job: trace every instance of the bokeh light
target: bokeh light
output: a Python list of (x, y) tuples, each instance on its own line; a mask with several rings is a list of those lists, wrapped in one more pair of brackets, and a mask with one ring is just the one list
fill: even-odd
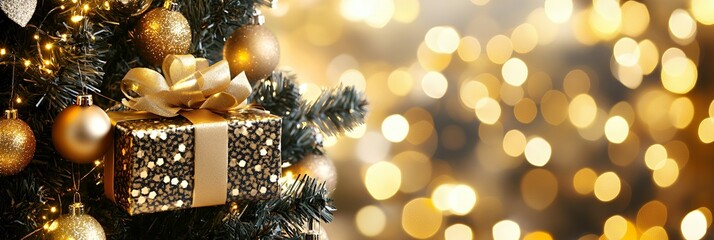
[(573, 9), (573, 4), (572, 0), (545, 0), (545, 12), (549, 19), (556, 23), (563, 23), (567, 21), (570, 17), (572, 13)]
[(426, 95), (432, 98), (437, 99), (442, 98), (446, 92), (448, 87), (448, 82), (445, 76), (438, 72), (429, 72), (422, 78), (421, 85), (423, 90)]
[(382, 124), (382, 133), (386, 139), (392, 142), (400, 142), (404, 140), (409, 132), (409, 124), (407, 120), (401, 115), (396, 114), (385, 118)]
[(505, 82), (513, 86), (521, 86), (526, 80), (528, 76), (528, 69), (525, 62), (517, 58), (511, 58), (504, 63), (502, 69), (502, 75)]
[(511, 56), (513, 51), (513, 45), (511, 41), (507, 36), (503, 35), (497, 35), (492, 38), (488, 41), (486, 46), (486, 50), (488, 57), (493, 63), (498, 64), (502, 64), (508, 60)]
[(714, 24), (714, 1), (708, 0), (691, 0), (690, 6), (690, 10), (697, 21), (705, 25), (710, 25)]
[(521, 234), (521, 230), (519, 224), (511, 220), (503, 220), (493, 225), (492, 230), (493, 240), (516, 240), (520, 239)]
[(504, 135), (503, 140), (503, 149), (506, 154), (512, 157), (516, 157), (522, 155), (525, 150), (527, 142), (526, 136), (518, 130), (514, 129), (509, 131)]
[(450, 189), (448, 196), (448, 203), (449, 209), (453, 214), (460, 215), (465, 215), (469, 213), (473, 208), (477, 202), (477, 196), (475, 191), (467, 185), (461, 184), (457, 185)]
[(587, 127), (592, 124), (595, 119), (597, 112), (597, 106), (594, 99), (589, 95), (585, 94), (582, 94), (575, 96), (569, 105), (568, 111), (570, 120), (573, 125), (579, 128), (583, 128)]
[(399, 168), (390, 162), (378, 162), (368, 168), (365, 175), (365, 184), (369, 193), (377, 200), (383, 200), (392, 197), (399, 190), (401, 183), (401, 172)]
[(690, 212), (682, 219), (681, 224), (681, 232), (683, 237), (688, 240), (701, 239), (705, 236), (708, 226), (706, 216), (699, 210), (695, 210)]
[(613, 201), (620, 193), (621, 187), (621, 182), (619, 177), (616, 173), (612, 172), (607, 172), (602, 174), (596, 179), (594, 187), (594, 193), (598, 200), (605, 202)]
[(525, 147), (525, 156), (528, 162), (534, 166), (541, 167), (546, 165), (550, 159), (552, 151), (550, 144), (544, 139), (540, 137), (534, 137), (528, 141)]
[(475, 108), (476, 115), (481, 122), (487, 124), (492, 124), (496, 123), (499, 119), (501, 115), (501, 107), (497, 101), (489, 97), (482, 98), (476, 103)]
[(617, 215), (611, 217), (607, 219), (604, 225), (604, 235), (609, 239), (624, 239), (627, 232), (628, 225), (628, 221), (621, 216)]
[(615, 116), (608, 119), (605, 125), (605, 134), (607, 138), (610, 142), (619, 144), (623, 142), (627, 137), (629, 133), (629, 126), (627, 121), (623, 117), (619, 116)]
[(463, 61), (468, 62), (472, 62), (478, 59), (481, 54), (481, 45), (479, 41), (474, 37), (470, 36), (466, 36), (461, 39), (457, 50), (460, 57)]
[(596, 180), (598, 177), (596, 172), (589, 168), (583, 168), (576, 172), (573, 178), (573, 185), (576, 192), (582, 195), (586, 195), (592, 193), (594, 189)]
[(376, 206), (370, 205), (362, 208), (357, 212), (355, 218), (355, 222), (359, 231), (365, 236), (369, 237), (373, 237), (379, 235), (383, 231), (386, 226), (387, 217), (384, 212), (380, 208)]
[(470, 240), (474, 239), (473, 237), (473, 233), (472, 229), (468, 226), (463, 224), (454, 224), (445, 229), (444, 238), (446, 240)]
[(433, 236), (439, 229), (442, 223), (442, 219), (441, 212), (435, 208), (431, 200), (424, 198), (417, 198), (407, 203), (404, 207), (402, 213), (402, 227), (406, 233), (415, 238), (424, 239)]
[(696, 33), (696, 23), (689, 14), (686, 10), (681, 9), (677, 9), (672, 12), (668, 23), (670, 32), (675, 39), (680, 40), (684, 43), (688, 43), (692, 40)]

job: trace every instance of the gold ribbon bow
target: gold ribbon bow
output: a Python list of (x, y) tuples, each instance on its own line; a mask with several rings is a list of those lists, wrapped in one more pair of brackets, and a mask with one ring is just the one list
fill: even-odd
[(179, 111), (183, 110), (204, 109), (215, 111), (227, 111), (236, 109), (242, 105), (251, 93), (251, 86), (243, 72), (231, 80), (228, 62), (224, 60), (210, 66), (205, 58), (196, 58), (191, 55), (168, 55), (162, 64), (163, 75), (151, 69), (145, 68), (133, 68), (124, 77), (121, 84), (121, 89), (126, 98), (121, 102), (132, 109), (147, 111), (160, 116), (169, 117), (177, 116)]

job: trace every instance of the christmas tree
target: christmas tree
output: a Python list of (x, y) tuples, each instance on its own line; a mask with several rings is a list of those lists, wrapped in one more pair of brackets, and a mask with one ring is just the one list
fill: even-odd
[[(112, 239), (223, 239), (315, 238), (319, 232), (319, 222), (331, 222), (334, 209), (329, 193), (334, 189), (334, 167), (323, 155), (322, 136), (338, 135), (363, 123), (367, 104), (362, 93), (349, 86), (339, 86), (326, 90), (314, 101), (308, 102), (301, 97), (295, 74), (275, 69), (279, 58), (279, 47), (274, 35), (261, 24), (265, 21), (259, 9), (277, 4), (266, 0), (178, 0), (174, 1), (128, 0), (74, 0), (38, 1), (3, 0), (0, 6), (5, 15), (0, 18), (0, 90), (1, 108), (8, 109), (0, 127), (0, 239), (84, 237), (104, 237)], [(251, 91), (247, 106), (238, 106), (242, 98), (226, 104), (224, 91), (205, 95), (201, 102), (203, 107), (215, 97), (214, 105), (228, 104), (231, 110), (268, 112), (281, 118), (279, 153), (280, 166), (289, 176), (281, 176), (279, 194), (263, 199), (245, 199), (215, 206), (195, 208), (184, 207), (155, 213), (131, 214), (105, 196), (105, 169), (119, 166), (109, 165), (100, 157), (115, 146), (105, 140), (114, 138), (111, 132), (92, 128), (106, 119), (104, 112), (144, 110), (134, 94), (141, 94), (141, 87), (132, 84), (130, 71), (172, 76), (175, 68), (170, 64), (193, 59), (189, 76), (199, 76), (191, 79), (206, 82), (195, 85), (202, 88), (209, 85), (210, 73), (221, 72), (231, 84), (239, 82)], [(333, 170), (329, 176), (312, 173), (316, 166)], [(257, 132), (243, 132), (250, 138), (264, 131), (261, 127)], [(136, 195), (153, 197), (142, 191)], [(259, 150), (245, 154), (259, 155)], [(167, 179), (166, 184), (178, 184)], [(166, 60), (177, 56), (174, 62)], [(179, 87), (175, 83), (171, 91)]]

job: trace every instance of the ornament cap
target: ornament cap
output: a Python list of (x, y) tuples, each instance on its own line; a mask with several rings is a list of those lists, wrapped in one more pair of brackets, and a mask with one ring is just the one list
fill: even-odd
[(252, 14), (251, 13), (251, 18), (249, 22), (250, 25), (263, 25), (265, 22), (265, 18), (261, 11), (259, 9), (255, 8), (254, 7)]
[(81, 106), (89, 106), (93, 105), (93, 99), (92, 95), (79, 95), (78, 97), (77, 95), (76, 105)]
[(6, 119), (17, 119), (18, 117), (18, 111), (15, 109), (7, 109), (9, 110), (5, 110), (4, 117)]
[(75, 216), (84, 214), (84, 205), (80, 202), (75, 202), (69, 206), (69, 212), (70, 214)]
[(171, 11), (175, 11), (178, 10), (178, 4), (176, 3), (172, 0), (166, 0), (165, 2), (164, 0), (163, 8), (167, 9)]
[(305, 233), (305, 238), (303, 239), (308, 240), (320, 240), (320, 236), (319, 233), (307, 233), (306, 235)]
[(305, 234), (305, 240), (320, 240), (321, 230), (320, 221), (315, 219), (309, 219), (307, 223), (308, 227), (307, 225), (308, 230)]

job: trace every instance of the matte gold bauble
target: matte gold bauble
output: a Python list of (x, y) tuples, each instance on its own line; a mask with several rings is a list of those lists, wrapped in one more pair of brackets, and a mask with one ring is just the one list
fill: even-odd
[(73, 162), (81, 164), (90, 163), (102, 157), (108, 148), (112, 136), (110, 136), (111, 124), (110, 120), (106, 113), (100, 108), (92, 104), (92, 100), (91, 95), (83, 95), (78, 97), (77, 104), (65, 108), (55, 119), (52, 131), (52, 140), (57, 151), (65, 158)]
[(80, 203), (75, 203), (70, 206), (69, 213), (52, 222), (48, 228), (48, 232), (51, 234), (51, 239), (56, 240), (76, 239), (77, 240), (102, 240), (106, 239), (104, 231), (100, 223), (93, 217), (84, 213), (84, 206)]
[(271, 75), (272, 71), (275, 70), (280, 58), (280, 52), (278, 40), (270, 30), (261, 25), (246, 25), (237, 29), (226, 41), (223, 51), (224, 59), (228, 61), (232, 77), (236, 76), (244, 71), (249, 81), (253, 86), (257, 82)]
[(171, 54), (187, 54), (191, 43), (191, 31), (190, 26), (187, 20), (181, 13), (164, 8), (158, 8), (148, 12), (138, 23), (135, 29), (135, 37), (136, 47), (140, 56), (146, 60), (151, 64), (157, 66), (162, 64), (165, 57)]
[(295, 176), (297, 175), (304, 174), (316, 179), (321, 182), (325, 182), (325, 186), (329, 192), (333, 191), (336, 187), (337, 183), (337, 175), (336, 168), (333, 162), (324, 155), (316, 155), (312, 154), (307, 156), (303, 159), (299, 161), (291, 166), (283, 170), (284, 174), (288, 174), (288, 171)]
[(145, 12), (151, 6), (152, 0), (109, 0), (108, 3), (109, 9), (116, 12), (133, 16), (139, 15)]
[(11, 109), (13, 110), (6, 110), (4, 118), (0, 122), (0, 175), (6, 176), (15, 174), (23, 170), (32, 160), (35, 150), (36, 144), (34, 134), (30, 127), (23, 121), (17, 118), (17, 110)]

